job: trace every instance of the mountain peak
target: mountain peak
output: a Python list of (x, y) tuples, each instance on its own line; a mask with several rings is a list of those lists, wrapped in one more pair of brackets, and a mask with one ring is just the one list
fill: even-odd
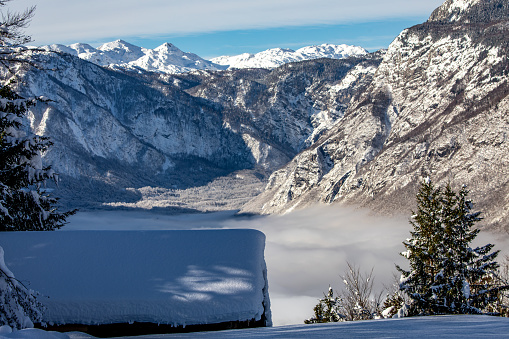
[(179, 48), (172, 44), (167, 42), (166, 42), (161, 45), (153, 49), (156, 51), (161, 52), (182, 52)]
[(487, 23), (493, 21), (509, 19), (509, 2), (506, 0), (447, 0), (432, 13), (428, 21), (429, 22), (452, 23), (456, 22), (471, 23)]
[(116, 51), (137, 52), (137, 53), (141, 51), (141, 47), (136, 46), (125, 41), (120, 39), (110, 42), (104, 44), (96, 49), (104, 52), (109, 51)]
[(90, 45), (85, 43), (77, 43), (73, 44), (68, 46), (68, 47), (74, 50), (79, 54), (84, 53), (92, 53), (97, 50), (96, 49)]

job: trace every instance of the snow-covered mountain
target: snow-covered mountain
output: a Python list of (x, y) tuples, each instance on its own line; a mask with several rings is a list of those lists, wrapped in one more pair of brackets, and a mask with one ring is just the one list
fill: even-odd
[(223, 56), (210, 60), (206, 60), (192, 53), (185, 53), (170, 43), (166, 43), (154, 49), (148, 49), (136, 46), (122, 40), (103, 44), (98, 49), (86, 44), (78, 43), (67, 46), (58, 44), (41, 46), (40, 49), (65, 53), (73, 55), (101, 66), (106, 66), (113, 69), (142, 70), (163, 73), (176, 74), (199, 70), (223, 70), (228, 68), (274, 68), (287, 63), (308, 60), (323, 58), (341, 59), (351, 56), (359, 56), (367, 54), (366, 50), (358, 46), (324, 44), (319, 46), (307, 46), (296, 51), (281, 48), (271, 49), (255, 54), (243, 54), (236, 56)]
[(282, 212), (319, 202), (338, 202), (369, 207), (382, 213), (408, 213), (414, 207), (416, 187), (423, 177), (430, 176), (437, 184), (468, 185), (477, 208), (484, 212), (484, 224), (507, 229), (509, 214), (509, 156), (509, 121), (506, 114), (509, 109), (509, 3), (505, 0), (447, 0), (425, 23), (405, 30), (391, 44), (366, 91), (350, 104), (343, 117), (327, 134), (292, 160), (287, 166), (273, 173), (264, 193), (255, 199), (245, 210), (266, 213)]
[[(37, 133), (51, 136), (55, 144), (45, 157), (76, 187), (87, 186), (92, 201), (135, 203), (143, 198), (176, 202), (185, 200), (179, 191), (172, 191), (172, 187), (202, 187), (191, 194), (195, 202), (206, 196), (201, 189), (217, 192), (216, 197), (235, 196), (233, 179), (214, 181), (218, 176), (231, 174), (236, 170), (258, 171), (251, 178), (253, 183), (272, 173), (264, 192), (244, 207), (244, 212), (279, 213), (319, 202), (328, 203), (338, 202), (366, 206), (382, 213), (408, 213), (413, 207), (417, 183), (428, 174), (437, 184), (469, 185), (473, 199), (484, 213), (486, 225), (504, 227), (509, 219), (508, 143), (509, 125), (506, 113), (509, 109), (509, 42), (509, 4), (504, 0), (447, 0), (425, 23), (404, 30), (385, 52), (358, 55), (338, 60), (329, 58), (288, 63), (276, 68), (240, 69), (194, 72), (176, 75), (145, 72), (120, 72), (98, 66), (81, 59), (110, 64), (121, 60), (158, 60), (169, 51), (177, 52), (170, 44), (154, 50), (150, 59), (144, 50), (122, 42), (94, 49), (86, 45), (59, 48), (72, 54), (35, 51), (25, 52), (28, 59), (48, 67), (21, 69), (19, 75), (27, 81), (18, 83), (23, 96), (43, 95), (53, 100), (31, 108), (31, 126)], [(244, 197), (236, 201), (237, 207), (248, 196), (244, 188)], [(211, 198), (217, 209), (225, 206)], [(259, 191), (245, 184), (254, 196)]]
[[(44, 157), (62, 176), (61, 188), (67, 191), (73, 202), (82, 205), (107, 203), (112, 206), (121, 201), (126, 206), (146, 197), (152, 201), (154, 196), (160, 197), (174, 207), (177, 193), (164, 191), (204, 185), (219, 176), (246, 169), (260, 172), (258, 182), (267, 174), (282, 166), (326, 131), (342, 116), (357, 88), (363, 88), (381, 60), (377, 55), (339, 60), (326, 59), (286, 65), (275, 70), (236, 70), (220, 72), (204, 72), (176, 75), (145, 72), (120, 72), (99, 66), (82, 59), (97, 57), (86, 45), (74, 45), (76, 54), (26, 50), (23, 56), (42, 67), (21, 68), (18, 75), (26, 80), (19, 83), (19, 91), (25, 96), (44, 96), (52, 101), (38, 104), (30, 109), (30, 125), (36, 133), (50, 136), (55, 144)], [(122, 53), (124, 58), (135, 59), (140, 50), (122, 43), (101, 47), (110, 61)], [(253, 176), (243, 174), (244, 184), (237, 184), (241, 189), (251, 187)], [(256, 189), (242, 196), (249, 197), (260, 192)], [(228, 179), (230, 183), (239, 181), (237, 176)], [(206, 188), (216, 190), (217, 186), (213, 185)], [(154, 190), (143, 187), (161, 187)], [(155, 202), (153, 206), (166, 206)], [(220, 185), (231, 188), (232, 184)]]
[(38, 47), (45, 50), (62, 52), (73, 55), (101, 66), (107, 66), (114, 69), (143, 70), (156, 72), (176, 74), (197, 70), (220, 70), (225, 68), (202, 58), (192, 53), (187, 53), (182, 51), (172, 44), (166, 43), (154, 49), (148, 49), (136, 46), (121, 40), (103, 44), (96, 49), (87, 44), (78, 43), (67, 46), (57, 44)]
[[(368, 55), (364, 57), (355, 57), (339, 60), (324, 59), (288, 64), (272, 70), (232, 70), (212, 74), (200, 84), (186, 91), (194, 96), (203, 98), (220, 105), (226, 120), (233, 130), (249, 134), (250, 138), (263, 141), (278, 148), (289, 159), (310, 145), (342, 118), (353, 97), (363, 89), (372, 77), (381, 59), (379, 55)], [(284, 164), (273, 163), (273, 170)]]
[(506, 1), (482, 0), (446, 0), (443, 5), (436, 9), (431, 15), (428, 22), (439, 23), (451, 23), (478, 24), (500, 21), (501, 20), (506, 21), (509, 14), (509, 3)]
[(270, 49), (254, 54), (246, 53), (233, 56), (221, 56), (210, 60), (216, 64), (229, 67), (230, 69), (237, 68), (275, 68), (287, 63), (324, 58), (340, 59), (352, 56), (361, 56), (368, 53), (364, 48), (356, 46), (341, 44), (342, 45), (322, 44), (323, 45), (305, 47), (295, 50), (278, 48)]
[[(68, 54), (48, 52), (26, 51), (23, 56), (42, 67), (31, 67), (19, 71), (18, 75), (27, 81), (27, 87), (20, 83), (19, 91), (26, 96), (44, 96), (52, 101), (45, 103), (39, 103), (30, 110), (29, 125), (37, 134), (50, 136), (55, 145), (45, 154), (45, 158), (62, 176), (62, 190), (70, 189), (73, 200), (79, 204), (95, 204), (99, 202), (115, 202), (120, 193), (122, 202), (140, 198), (137, 193), (126, 191), (126, 187), (158, 186), (175, 187), (204, 184), (212, 177), (253, 166), (254, 161), (242, 138), (224, 126), (220, 111), (212, 105), (200, 99), (195, 98), (168, 83), (153, 87), (146, 80), (107, 69)], [(13, 75), (1, 74), (5, 80)]]

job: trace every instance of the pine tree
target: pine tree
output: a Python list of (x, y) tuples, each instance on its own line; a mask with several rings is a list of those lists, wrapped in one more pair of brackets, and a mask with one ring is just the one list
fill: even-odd
[[(41, 154), (47, 150), (51, 143), (47, 137), (43, 137), (31, 134), (30, 129), (22, 124), (29, 107), (37, 101), (24, 99), (13, 91), (11, 82), (0, 87), (0, 231), (25, 231), (32, 230), (36, 231), (51, 230), (62, 227), (67, 217), (76, 211), (60, 213), (56, 207), (57, 200), (44, 187), (47, 180), (57, 180), (57, 176), (50, 168), (42, 166)], [(20, 31), (28, 22), (33, 15), (34, 7), (20, 14), (2, 13), (3, 22), (0, 22), (0, 64), (3, 68), (12, 73), (11, 67), (22, 62), (17, 56), (19, 52), (18, 44), (28, 42), (29, 38), (23, 35)], [(6, 1), (0, 1), (0, 7), (5, 5)]]
[(382, 306), (383, 311), (382, 312), (382, 317), (385, 318), (391, 318), (397, 314), (399, 309), (405, 304), (405, 300), (404, 299), (401, 295), (401, 291), (397, 290), (399, 291), (395, 291), (391, 294), (387, 295), (387, 296)]
[(459, 244), (464, 246), (458, 248), (458, 260), (466, 264), (460, 266), (461, 270), (456, 269), (456, 276), (460, 273), (465, 275), (464, 291), (469, 295), (467, 309), (471, 313), (480, 313), (483, 311), (495, 311), (493, 304), (497, 302), (501, 292), (508, 290), (509, 286), (506, 284), (501, 284), (497, 272), (500, 265), (495, 261), (500, 251), (492, 251), (494, 244), (489, 244), (472, 249), (468, 245), (479, 233), (479, 229), (471, 230), (474, 223), (480, 220), (479, 216), (479, 212), (471, 213), (473, 205), (468, 196), (468, 191), (465, 186), (460, 191), (457, 196), (458, 232)]
[[(33, 7), (22, 13), (1, 12), (0, 31), (0, 68), (3, 74), (8, 74), (9, 79), (3, 79), (3, 83), (0, 87), (0, 231), (52, 230), (60, 227), (65, 223), (65, 219), (76, 211), (58, 212), (56, 206), (57, 201), (44, 187), (46, 180), (57, 180), (57, 175), (49, 168), (42, 165), (42, 154), (52, 145), (48, 138), (32, 134), (29, 127), (23, 125), (28, 108), (37, 100), (28, 100), (15, 93), (12, 87), (16, 79), (16, 67), (29, 63), (19, 55), (26, 49), (18, 46), (31, 40), (22, 33), (22, 28), (26, 27), (36, 8)], [(41, 321), (42, 306), (35, 297), (35, 292), (29, 290), (18, 281), (5, 265), (3, 258), (3, 250), (0, 246), (0, 326), (5, 325), (18, 329), (32, 327), (34, 322)], [(0, 0), (0, 8), (4, 6), (10, 0)]]
[(340, 313), (340, 307), (342, 301), (340, 297), (334, 297), (334, 293), (333, 289), (329, 286), (328, 294), (326, 296), (324, 292), (324, 298), (320, 299), (318, 303), (314, 308), (314, 316), (304, 321), (307, 324), (318, 323), (337, 322), (342, 320), (345, 316)]
[(418, 211), (414, 214), (411, 223), (413, 227), (412, 238), (403, 243), (407, 250), (401, 254), (410, 261), (410, 271), (397, 267), (402, 274), (400, 287), (412, 300), (409, 310), (409, 315), (420, 315), (458, 313), (480, 313), (488, 311), (503, 290), (509, 287), (497, 281), (496, 272), (498, 265), (495, 260), (499, 251), (491, 252), (494, 246), (490, 244), (473, 249), (470, 245), (479, 233), (479, 229), (472, 229), (480, 219), (480, 212), (472, 212), (473, 205), (468, 196), (468, 191), (465, 186), (456, 194), (448, 184), (444, 190), (434, 187), (428, 178), (423, 182), (417, 195)]
[(57, 176), (49, 167), (42, 167), (41, 154), (52, 145), (48, 138), (35, 135), (28, 135), (22, 128), (22, 119), (28, 108), (33, 102), (20, 97), (11, 90), (9, 86), (2, 86), (0, 90), (0, 231), (21, 231), (34, 230), (38, 231), (51, 230), (63, 226), (67, 217), (75, 211), (60, 213), (55, 206), (58, 200), (44, 189), (45, 181), (49, 179), (57, 180)]
[(402, 272), (402, 281), (400, 288), (412, 298), (413, 302), (412, 312), (416, 314), (437, 313), (434, 309), (436, 297), (437, 286), (435, 280), (441, 273), (439, 264), (441, 261), (440, 248), (442, 235), (441, 218), (440, 214), (441, 206), (441, 192), (440, 188), (435, 188), (430, 180), (426, 180), (422, 182), (419, 192), (417, 195), (418, 210), (413, 214), (410, 222), (414, 229), (411, 233), (412, 237), (403, 243), (407, 250), (401, 254), (410, 261), (410, 270), (406, 271), (397, 266), (398, 271)]

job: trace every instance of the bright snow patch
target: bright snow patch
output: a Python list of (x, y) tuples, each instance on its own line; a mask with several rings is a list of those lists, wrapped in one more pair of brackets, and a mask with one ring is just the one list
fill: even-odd
[[(410, 318), (334, 323), (306, 325), (298, 325), (264, 328), (194, 333), (141, 336), (131, 337), (138, 339), (150, 338), (154, 339), (175, 338), (204, 338), (208, 339), (223, 338), (305, 338), (324, 339), (335, 338), (411, 338), (415, 339), (426, 338), (501, 338), (506, 337), (509, 330), (509, 318), (472, 315), (457, 315), (452, 316), (415, 317)], [(30, 329), (8, 334), (0, 332), (0, 339), (9, 338), (20, 338), (65, 339), (67, 335)], [(79, 332), (67, 333), (71, 339), (84, 339), (90, 337)]]
[(468, 9), (480, 1), (478, 0), (453, 0), (449, 8), (449, 12), (451, 12), (456, 9), (458, 9), (464, 11)]
[(233, 321), (260, 320), (264, 313), (270, 326), (270, 315), (264, 255), (265, 237), (261, 232), (253, 230), (203, 230), (197, 231), (93, 231), (53, 232), (18, 232), (6, 233), (2, 236), (1, 245), (5, 250), (6, 265), (15, 273), (16, 277), (41, 293), (40, 301), (48, 308), (42, 317), (44, 322), (57, 324), (98, 324), (140, 322), (177, 325), (208, 324)]

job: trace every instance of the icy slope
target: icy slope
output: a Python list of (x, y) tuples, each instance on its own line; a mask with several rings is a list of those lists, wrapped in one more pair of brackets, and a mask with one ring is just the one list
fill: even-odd
[(299, 325), (229, 331), (180, 334), (180, 335), (157, 336), (158, 339), (171, 338), (202, 338), (206, 339), (253, 338), (308, 339), (353, 338), (398, 338), (403, 339), (407, 338), (418, 339), (441, 338), (500, 338), (506, 336), (509, 329), (509, 322), (507, 318), (471, 315), (419, 317), (408, 318), (334, 323), (307, 325)]
[(211, 59), (213, 63), (226, 66), (231, 69), (236, 68), (274, 68), (287, 63), (323, 58), (341, 59), (351, 56), (361, 56), (369, 53), (361, 47), (343, 44), (341, 45), (323, 44), (316, 46), (310, 46), (301, 48), (295, 51), (290, 49), (283, 49), (279, 48), (271, 49), (254, 54), (246, 53), (234, 56), (223, 56)]
[[(505, 337), (509, 329), (509, 322), (507, 318), (473, 315), (457, 315), (453, 316), (418, 317), (399, 319), (377, 320), (357, 322), (283, 326), (279, 327), (193, 333), (128, 337), (133, 339), (198, 338), (210, 339), (237, 338), (301, 338), (305, 339), (310, 338), (322, 339), (337, 338), (378, 338), (382, 337), (427, 339), (431, 338), (500, 338)], [(44, 332), (40, 330), (23, 330), (12, 334), (0, 332), (0, 338), (52, 339), (67, 338), (67, 335), (54, 332)], [(81, 339), (90, 337), (77, 332), (69, 333), (70, 339)]]
[[(335, 201), (366, 206), (383, 213), (407, 213), (413, 208), (416, 186), (423, 177), (429, 175), (439, 184), (451, 183), (455, 186), (468, 184), (477, 208), (485, 212), (484, 224), (494, 227), (507, 227), (509, 200), (509, 184), (507, 172), (509, 165), (508, 121), (506, 113), (509, 108), (508, 18), (509, 12), (505, 11), (505, 19), (500, 19), (503, 12), (491, 12), (492, 8), (507, 9), (507, 1), (498, 0), (485, 2), (467, 1), (460, 18), (450, 24), (438, 19), (437, 13), (449, 13), (450, 4), (458, 6), (460, 1), (448, 1), (434, 13), (427, 23), (404, 30), (390, 46), (365, 93), (357, 98), (330, 132), (296, 157), (286, 166), (272, 175), (264, 193), (245, 208), (265, 213), (282, 212), (319, 201), (329, 203)], [(478, 13), (493, 13), (493, 21), (475, 24)]]

